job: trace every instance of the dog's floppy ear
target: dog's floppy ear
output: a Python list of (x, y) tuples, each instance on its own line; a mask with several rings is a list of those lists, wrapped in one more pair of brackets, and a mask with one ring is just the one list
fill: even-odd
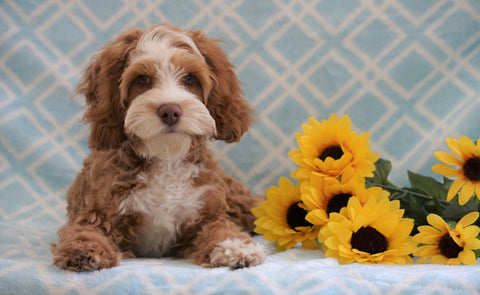
[(91, 149), (107, 149), (119, 147), (126, 138), (123, 125), (125, 110), (121, 103), (119, 86), (122, 73), (126, 64), (129, 52), (134, 48), (143, 31), (134, 29), (126, 32), (122, 34), (102, 48), (97, 55), (93, 57), (82, 78), (76, 91), (86, 96), (87, 109), (84, 115), (84, 120), (90, 124), (90, 131), (89, 145)]
[(239, 141), (244, 132), (249, 128), (253, 120), (252, 116), (253, 110), (244, 98), (238, 79), (234, 72), (232, 65), (223, 51), (217, 43), (219, 40), (212, 39), (207, 37), (200, 31), (195, 31), (190, 34), (196, 45), (204, 57), (210, 69), (212, 81), (212, 89), (206, 103), (207, 108), (216, 122), (216, 126), (217, 134), (215, 138), (222, 140), (228, 143)]

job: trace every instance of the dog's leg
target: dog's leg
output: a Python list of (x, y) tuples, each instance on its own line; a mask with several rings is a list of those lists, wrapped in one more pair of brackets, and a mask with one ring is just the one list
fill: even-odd
[(217, 267), (226, 266), (234, 268), (240, 268), (258, 265), (264, 261), (266, 251), (264, 247), (254, 242), (250, 236), (246, 232), (241, 232), (239, 227), (225, 217), (214, 221), (202, 227), (202, 228), (188, 248), (185, 251), (185, 258), (186, 258), (204, 267)]
[(117, 266), (121, 258), (121, 253), (116, 248), (114, 244), (97, 227), (90, 225), (78, 225), (66, 224), (59, 232), (59, 241), (58, 245), (52, 244), (53, 264), (62, 269), (80, 272), (81, 271), (90, 271)]

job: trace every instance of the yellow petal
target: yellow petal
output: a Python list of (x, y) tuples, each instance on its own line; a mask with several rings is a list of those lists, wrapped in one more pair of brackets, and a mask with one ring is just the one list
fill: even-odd
[(465, 156), (469, 158), (475, 156), (475, 144), (471, 139), (466, 136), (463, 136), (463, 134), (460, 138), (460, 147)]
[(425, 233), (429, 233), (434, 234), (432, 233), (441, 234), (442, 232), (442, 231), (431, 226), (425, 225), (423, 226), (418, 226), (417, 228), (419, 232)]
[(440, 239), (442, 235), (443, 234), (436, 234), (438, 233), (431, 234), (433, 233), (429, 233), (421, 232), (423, 233), (419, 233), (414, 236), (415, 241), (420, 244), (437, 244)]
[(442, 151), (438, 151), (434, 153), (435, 158), (442, 162), (452, 166), (456, 166), (461, 167), (463, 166), (463, 161), (459, 159), (455, 156), (449, 153), (447, 153)]
[(405, 219), (401, 221), (400, 221), (398, 225), (395, 229), (394, 233), (391, 238), (393, 244), (397, 242), (395, 241), (399, 241), (404, 239), (408, 236), (409, 236), (414, 226), (414, 221), (412, 220)]
[(313, 250), (318, 248), (318, 244), (315, 239), (314, 241), (313, 239), (311, 240), (306, 240), (302, 242), (302, 247), (306, 249)]
[(413, 255), (416, 256), (432, 256), (436, 254), (437, 252), (437, 246), (433, 245), (421, 245), (423, 246), (419, 246), (413, 251)]
[(438, 229), (443, 231), (444, 232), (448, 232), (449, 228), (450, 229), (446, 223), (439, 215), (431, 213), (431, 214), (428, 215), (427, 218), (428, 223)]
[(447, 137), (446, 142), (448, 146), (452, 151), (463, 159), (463, 154), (460, 147), (460, 142), (456, 139), (452, 138), (448, 138)]
[(473, 251), (463, 251), (459, 253), (458, 257), (461, 261), (463, 264), (470, 265), (475, 265), (476, 263), (476, 259), (475, 255)]
[(328, 217), (325, 211), (321, 209), (316, 209), (311, 211), (306, 215), (305, 219), (309, 222), (315, 225), (322, 225), (328, 222)]
[(329, 223), (328, 225), (331, 231), (339, 238), (342, 243), (348, 243), (348, 241), (351, 237), (352, 231), (344, 227), (346, 226), (340, 223), (337, 223), (333, 222), (335, 223)]
[(295, 188), (294, 186), (288, 178), (284, 177), (280, 177), (278, 181), (280, 189), (289, 190), (294, 190)]
[(315, 158), (318, 156), (318, 152), (316, 148), (314, 146), (310, 145), (303, 145), (301, 148), (302, 156), (305, 158)]
[(417, 245), (414, 241), (412, 237), (408, 237), (403, 241), (399, 243), (391, 244), (390, 247), (394, 247), (396, 251), (396, 255), (408, 255), (410, 254), (416, 249)]
[(429, 263), (434, 264), (447, 264), (448, 260), (448, 258), (447, 258), (442, 255), (435, 255), (430, 259)]
[(317, 120), (313, 117), (309, 117), (308, 124), (310, 124), (308, 125), (305, 124), (303, 124), (304, 130), (305, 132), (305, 128), (310, 127), (309, 125), (314, 125), (318, 125), (319, 124), (318, 120)]
[(324, 256), (325, 254), (325, 257), (338, 258), (339, 258), (338, 253), (339, 252), (331, 249), (329, 249), (325, 252)]
[(308, 179), (308, 178), (310, 175), (311, 170), (304, 167), (300, 167), (292, 171), (292, 172), (289, 176), (295, 179)]
[(465, 227), (472, 224), (477, 220), (479, 216), (479, 212), (472, 212), (468, 214), (461, 218), (457, 225), (457, 227)]
[(292, 161), (298, 165), (301, 165), (302, 163), (302, 159), (303, 157), (300, 151), (300, 149), (296, 149), (289, 151), (287, 155), (291, 158)]
[(449, 201), (453, 199), (453, 198), (464, 184), (465, 184), (466, 180), (462, 177), (458, 178), (452, 183), (447, 195), (447, 201)]
[(476, 236), (472, 238), (470, 238), (465, 240), (466, 244), (468, 244), (469, 249), (475, 250), (480, 249), (480, 240), (477, 239)]
[(447, 177), (457, 177), (461, 175), (462, 175), (462, 173), (459, 169), (455, 169), (444, 164), (434, 164), (436, 165), (432, 166), (432, 171), (439, 174), (443, 175)]
[(447, 260), (446, 264), (449, 265), (460, 265), (461, 263), (461, 262), (460, 258), (456, 257), (458, 258), (453, 258), (447, 259)]
[(370, 152), (369, 150), (367, 157), (370, 161), (375, 162), (381, 157), (375, 152), (371, 151)]
[(466, 182), (465, 184), (460, 191), (458, 200), (460, 205), (464, 205), (473, 195), (474, 193), (475, 185), (474, 184), (470, 182)]
[(326, 239), (323, 244), (327, 247), (327, 248), (332, 249), (338, 250), (340, 243), (337, 238), (333, 237), (329, 237), (331, 238)]
[(328, 227), (329, 226), (323, 226), (318, 233), (318, 240), (320, 243), (324, 243), (328, 238), (331, 238), (331, 233)]
[(347, 115), (343, 115), (338, 121), (337, 125), (342, 132), (343, 133), (348, 133), (351, 129), (351, 123), (350, 119)]
[[(374, 228), (384, 236), (386, 237), (390, 237), (394, 231), (396, 231), (397, 226), (398, 224), (398, 220), (394, 219), (389, 219), (385, 220), (376, 220), (378, 221), (370, 225)], [(398, 235), (398, 232), (395, 232), (395, 235)]]
[(282, 246), (283, 245), (288, 244), (286, 243), (292, 242), (292, 237), (290, 236), (286, 236), (288, 237), (279, 237), (277, 241), (278, 244)]
[(339, 256), (346, 257), (348, 257), (352, 255), (352, 250), (350, 246), (342, 245), (344, 244), (339, 244), (338, 248)]
[(476, 238), (480, 233), (480, 227), (479, 227), (475, 225), (471, 225), (466, 227), (461, 231), (461, 233), (465, 238), (469, 237)]

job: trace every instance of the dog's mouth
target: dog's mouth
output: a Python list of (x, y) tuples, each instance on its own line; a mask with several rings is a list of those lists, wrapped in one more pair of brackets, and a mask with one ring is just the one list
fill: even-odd
[(137, 154), (147, 159), (156, 158), (164, 160), (183, 158), (190, 149), (193, 138), (192, 136), (182, 132), (161, 132), (154, 136), (147, 139), (142, 139), (135, 135), (130, 137), (131, 146)]
[(166, 127), (168, 128), (163, 128), (165, 129), (161, 132), (167, 134), (177, 133), (176, 129), (174, 128), (176, 127)]
[(180, 138), (189, 137), (189, 140), (174, 140), (176, 147), (181, 141), (188, 145), (193, 137), (207, 137), (216, 135), (216, 123), (204, 104), (195, 98), (189, 98), (170, 100), (160, 103), (158, 96), (153, 92), (148, 92), (134, 99), (127, 111), (124, 124), (127, 135), (134, 136), (145, 144), (167, 144), (173, 141), (162, 141), (161, 138), (171, 137), (172, 138)]

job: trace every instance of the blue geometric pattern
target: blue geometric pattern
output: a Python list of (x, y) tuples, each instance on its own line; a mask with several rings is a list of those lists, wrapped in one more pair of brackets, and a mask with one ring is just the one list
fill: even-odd
[[(371, 133), (372, 150), (393, 162), (391, 180), (398, 185), (407, 184), (407, 170), (434, 176), (430, 168), (436, 161), (433, 152), (447, 149), (444, 138), (465, 135), (475, 140), (480, 137), (480, 0), (260, 0), (101, 0), (2, 0), (0, 4), (0, 227), (2, 231), (0, 274), (0, 287), (8, 286), (8, 278), (19, 276), (26, 278), (59, 274), (58, 270), (50, 267), (48, 243), (56, 241), (55, 231), (65, 220), (65, 193), (87, 154), (88, 128), (80, 123), (84, 102), (81, 96), (71, 96), (90, 56), (100, 47), (120, 32), (133, 27), (146, 28), (154, 24), (169, 22), (182, 28), (201, 29), (210, 36), (226, 40), (230, 45), (222, 45), (235, 65), (246, 96), (256, 110), (256, 123), (238, 145), (228, 145), (220, 142), (212, 144), (217, 159), (227, 171), (259, 193), (276, 184), (279, 176), (288, 176), (295, 166), (286, 153), (297, 146), (294, 135), (311, 116), (321, 120), (333, 113), (351, 116), (354, 131)], [(477, 285), (478, 269), (459, 269), (452, 280), (447, 279), (451, 274), (447, 269), (440, 269), (441, 284), (430, 284), (428, 275), (417, 279), (399, 272), (395, 282), (390, 275), (373, 279), (365, 266), (339, 267), (334, 260), (323, 259), (311, 260), (310, 254), (295, 250), (271, 256), (267, 261), (273, 265), (270, 270), (289, 282), (282, 272), (283, 267), (298, 268), (298, 276), (292, 276), (288, 291), (311, 292), (317, 287), (327, 293), (366, 289), (365, 294), (382, 294), (400, 286), (403, 293), (417, 292), (425, 285), (440, 293), (455, 289), (462, 293), (478, 292)], [(131, 261), (123, 263), (122, 269), (101, 272), (99, 276), (87, 275), (78, 279), (79, 290), (93, 290), (97, 293), (113, 293), (107, 279), (114, 278), (118, 282), (130, 275), (126, 290), (150, 281), (152, 292), (175, 281), (193, 279), (188, 288), (214, 292), (200, 280), (221, 274), (218, 291), (226, 291), (233, 286), (243, 286), (243, 291), (260, 290), (264, 293), (277, 293), (287, 289), (269, 273), (238, 271), (236, 277), (224, 270), (207, 272), (176, 261), (172, 267), (188, 268), (199, 277), (174, 278), (167, 272), (135, 272), (135, 264), (140, 263), (158, 271), (157, 262)], [(318, 268), (332, 267), (333, 271), (346, 272), (357, 280), (328, 283), (322, 270), (310, 275), (306, 266)], [(76, 293), (69, 286), (73, 276), (65, 274), (57, 281), (54, 289), (24, 289), (25, 293)], [(253, 273), (265, 288), (258, 285), (247, 286)], [(39, 259), (34, 267), (29, 264), (31, 258)], [(387, 281), (383, 288), (374, 282)], [(301, 264), (291, 263), (304, 257)], [(428, 270), (427, 266), (419, 266), (418, 270)], [(27, 232), (32, 227), (37, 229), (35, 233)]]

